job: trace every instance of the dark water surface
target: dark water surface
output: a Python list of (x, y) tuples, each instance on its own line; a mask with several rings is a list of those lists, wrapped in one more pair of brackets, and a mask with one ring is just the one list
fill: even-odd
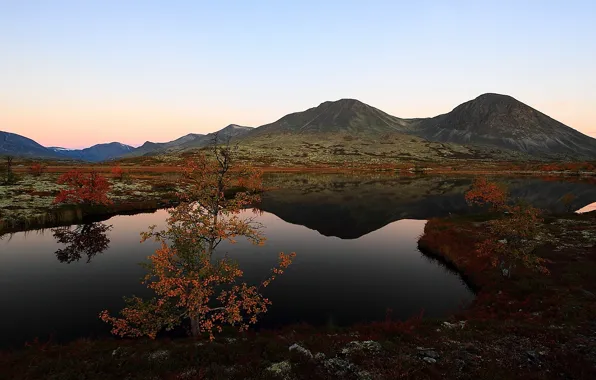
[[(434, 177), (401, 179), (345, 177), (314, 175), (270, 176), (267, 183), (275, 188), (264, 195), (261, 207), (265, 212), (257, 219), (264, 224), (267, 241), (264, 247), (257, 247), (240, 240), (236, 245), (222, 245), (219, 254), (226, 254), (239, 261), (247, 282), (260, 282), (276, 262), (278, 252), (297, 252), (297, 257), (293, 265), (267, 289), (266, 295), (274, 302), (261, 324), (266, 327), (302, 322), (318, 325), (346, 325), (364, 321), (383, 320), (388, 309), (392, 309), (394, 318), (404, 319), (425, 310), (423, 315), (433, 317), (444, 316), (471, 302), (473, 294), (458, 275), (420, 253), (417, 248), (417, 239), (422, 234), (426, 218), (469, 212), (462, 196), (472, 180)], [(145, 272), (139, 264), (157, 248), (154, 242), (139, 243), (139, 232), (154, 224), (162, 225), (167, 213), (161, 210), (154, 213), (114, 217), (104, 222), (85, 226), (72, 226), (70, 230), (78, 233), (75, 246), (58, 242), (59, 230), (51, 229), (5, 235), (0, 242), (0, 346), (17, 346), (32, 338), (64, 340), (109, 334), (109, 326), (99, 321), (98, 314), (103, 308), (115, 312), (123, 306), (122, 296), (151, 295), (139, 281)], [(560, 211), (561, 207), (578, 209), (596, 201), (596, 188), (591, 184), (508, 179), (512, 194), (547, 210)], [(561, 197), (570, 192), (577, 196), (571, 205), (561, 206)]]

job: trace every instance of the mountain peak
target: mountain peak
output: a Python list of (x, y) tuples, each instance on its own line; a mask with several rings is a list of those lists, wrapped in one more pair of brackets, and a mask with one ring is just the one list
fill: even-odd
[(301, 112), (296, 112), (285, 116), (275, 122), (259, 127), (247, 135), (253, 138), (265, 134), (289, 133), (294, 134), (334, 133), (366, 134), (377, 135), (394, 132), (402, 132), (406, 127), (405, 121), (385, 113), (356, 99), (343, 98), (335, 101), (327, 101)]
[(488, 146), (507, 149), (542, 156), (566, 155), (590, 157), (596, 155), (596, 140), (590, 138), (508, 95), (492, 93), (486, 93), (456, 107), (449, 113), (432, 118), (420, 120), (417, 129), (417, 134), (431, 141), (435, 141)]
[(320, 104), (318, 107), (339, 106), (350, 108), (355, 106), (359, 106), (370, 107), (370, 106), (356, 99), (348, 98), (341, 98), (341, 99), (333, 101), (326, 101)]

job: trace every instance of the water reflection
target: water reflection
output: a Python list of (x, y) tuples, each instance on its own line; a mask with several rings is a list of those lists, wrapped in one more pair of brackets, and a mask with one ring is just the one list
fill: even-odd
[[(323, 175), (319, 174), (283, 175), (276, 174), (266, 177), (267, 184), (274, 189), (264, 194), (260, 207), (265, 211), (273, 213), (288, 222), (302, 225), (315, 230), (326, 236), (334, 236), (344, 239), (355, 239), (379, 229), (392, 222), (403, 219), (426, 219), (473, 212), (464, 199), (464, 194), (471, 186), (474, 177), (430, 176), (412, 177), (378, 176), (360, 177), (344, 175)], [(566, 212), (570, 209), (575, 210), (596, 201), (596, 186), (588, 182), (570, 182), (563, 179), (546, 181), (539, 178), (513, 178), (497, 177), (496, 180), (505, 184), (508, 188), (512, 198), (523, 201), (548, 212)], [(566, 195), (573, 194), (572, 200)]]
[[(261, 208), (265, 211), (258, 219), (266, 228), (268, 240), (264, 247), (256, 247), (244, 241), (222, 247), (222, 253), (237, 261), (244, 270), (246, 282), (259, 282), (276, 262), (278, 252), (298, 252), (296, 261), (274, 287), (267, 288), (267, 296), (274, 302), (262, 324), (267, 327), (299, 322), (346, 325), (357, 322), (384, 319), (387, 309), (392, 309), (394, 318), (408, 318), (424, 309), (427, 317), (441, 317), (472, 301), (474, 295), (458, 277), (436, 261), (427, 259), (417, 249), (417, 240), (428, 218), (470, 212), (463, 196), (473, 178), (427, 176), (422, 178), (364, 177), (307, 175), (268, 176), (268, 186), (275, 188), (264, 194)], [(0, 241), (0, 303), (7, 312), (0, 314), (0, 344), (18, 345), (37, 336), (43, 339), (53, 332), (58, 340), (109, 334), (109, 327), (97, 318), (100, 310), (120, 310), (124, 305), (121, 296), (133, 294), (146, 298), (152, 295), (140, 281), (146, 270), (137, 264), (144, 261), (159, 246), (153, 242), (139, 243), (139, 232), (154, 224), (162, 229), (167, 212), (161, 212), (112, 217), (109, 222), (73, 227), (67, 230), (55, 229), (59, 234), (17, 233)], [(503, 178), (515, 197), (526, 199), (535, 206), (555, 212), (565, 211), (565, 206), (561, 201), (567, 193), (575, 194), (570, 206), (577, 210), (596, 201), (596, 187), (592, 184)], [(57, 256), (70, 264), (66, 265), (56, 260)]]
[(63, 263), (70, 263), (80, 260), (83, 255), (86, 255), (88, 264), (94, 256), (106, 250), (109, 246), (110, 240), (106, 233), (111, 230), (113, 226), (98, 222), (75, 226), (59, 227), (51, 229), (53, 236), (58, 243), (66, 245), (66, 247), (58, 249), (55, 253), (58, 260)]
[(576, 213), (580, 214), (585, 213), (592, 212), (596, 211), (596, 202), (591, 204), (590, 204), (576, 211)]

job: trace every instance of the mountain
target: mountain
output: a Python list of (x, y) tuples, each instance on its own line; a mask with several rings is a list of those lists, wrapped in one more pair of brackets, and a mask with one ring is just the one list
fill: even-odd
[(239, 138), (241, 156), (248, 157), (261, 163), (275, 166), (302, 165), (306, 166), (331, 164), (335, 165), (364, 164), (378, 165), (403, 161), (428, 161), (439, 162), (445, 159), (475, 159), (524, 160), (530, 158), (525, 155), (493, 148), (468, 146), (452, 143), (430, 142), (419, 136), (414, 135), (413, 127), (417, 125), (410, 120), (398, 118), (366, 104), (354, 99), (341, 99), (333, 102), (328, 101), (307, 110), (286, 115), (275, 122), (258, 127)]
[(116, 158), (128, 153), (134, 150), (134, 147), (116, 142), (112, 142), (110, 143), (97, 144), (88, 148), (80, 149), (68, 149), (57, 147), (48, 148), (61, 155), (73, 159), (94, 162), (104, 161)]
[(39, 144), (33, 140), (17, 134), (8, 132), (0, 131), (0, 155), (8, 155), (28, 157), (53, 158), (63, 158), (62, 154), (51, 149), (49, 149)]
[(210, 144), (214, 139), (217, 134), (217, 140), (221, 142), (225, 141), (228, 139), (234, 139), (244, 135), (254, 129), (251, 127), (242, 126), (234, 124), (231, 124), (218, 131), (210, 133), (206, 135), (202, 135), (198, 138), (181, 143), (169, 148), (169, 150), (173, 150), (182, 151), (191, 149), (204, 147)]
[(274, 122), (254, 128), (231, 124), (220, 130), (206, 135), (191, 133), (172, 141), (161, 143), (147, 142), (137, 148), (115, 142), (78, 150), (59, 148), (46, 148), (27, 138), (1, 131), (0, 154), (6, 152), (16, 155), (76, 159), (95, 162), (119, 158), (179, 153), (204, 147), (211, 143), (216, 134), (220, 140), (232, 139), (240, 145), (242, 156), (264, 164), (278, 165), (357, 164), (383, 164), (407, 161), (441, 161), (445, 159), (520, 160), (547, 159), (573, 159), (596, 160), (596, 139), (587, 136), (557, 121), (510, 96), (488, 93), (460, 105), (448, 113), (430, 118), (405, 119), (394, 116), (354, 99), (327, 101), (306, 110), (289, 114)]
[(157, 153), (161, 151), (165, 143), (157, 143), (146, 141), (146, 142), (129, 153), (124, 155), (126, 157), (135, 157), (147, 155), (151, 155), (153, 153)]
[(218, 131), (210, 133), (206, 135), (200, 134), (189, 134), (172, 141), (163, 143), (155, 143), (147, 141), (141, 146), (136, 149), (129, 154), (126, 154), (126, 157), (130, 157), (180, 152), (188, 150), (201, 148), (206, 146), (211, 143), (216, 134), (220, 141), (224, 140), (228, 138), (235, 139), (253, 130), (253, 128), (234, 124), (231, 124)]
[(91, 147), (83, 149), (70, 149), (58, 147), (45, 147), (31, 139), (14, 133), (0, 131), (0, 155), (10, 155), (22, 157), (58, 159), (70, 159), (97, 162), (112, 159), (123, 155), (135, 149), (134, 147), (116, 142), (95, 145)]
[(458, 106), (449, 113), (426, 119), (414, 119), (409, 121), (413, 133), (430, 141), (447, 142), (480, 146), (487, 146), (517, 151), (540, 157), (571, 157), (596, 158), (596, 139), (587, 136), (557, 121), (510, 96), (491, 93), (487, 93)]
[(337, 101), (327, 101), (316, 107), (287, 115), (276, 121), (256, 128), (247, 135), (252, 137), (278, 133), (301, 134), (326, 133), (373, 134), (380, 134), (390, 132), (405, 132), (408, 128), (407, 121), (388, 114), (373, 107), (354, 99), (341, 99)]

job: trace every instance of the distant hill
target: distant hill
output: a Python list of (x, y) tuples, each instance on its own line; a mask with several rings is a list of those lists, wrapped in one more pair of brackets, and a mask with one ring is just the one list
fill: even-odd
[(92, 162), (100, 162), (119, 158), (179, 152), (206, 146), (211, 142), (216, 133), (221, 140), (229, 138), (234, 139), (248, 132), (254, 128), (231, 124), (216, 132), (205, 135), (191, 133), (169, 142), (161, 143), (146, 142), (138, 148), (117, 142), (98, 144), (82, 149), (71, 149), (60, 147), (45, 147), (30, 139), (14, 133), (0, 131), (0, 155), (10, 155), (24, 157), (29, 157), (78, 160)]
[(134, 147), (116, 142), (95, 145), (91, 147), (83, 149), (70, 149), (58, 147), (45, 147), (31, 139), (14, 133), (0, 131), (0, 155), (9, 155), (23, 157), (53, 159), (67, 159), (97, 162), (112, 159), (123, 155), (135, 149)]
[(249, 132), (254, 128), (232, 124), (231, 124), (216, 132), (210, 133), (205, 135), (201, 134), (189, 134), (172, 141), (163, 143), (155, 143), (147, 141), (141, 146), (129, 153), (125, 155), (125, 157), (148, 156), (159, 154), (172, 153), (201, 148), (210, 144), (216, 134), (221, 141), (228, 138), (235, 139)]
[(73, 159), (94, 162), (100, 162), (116, 158), (121, 156), (134, 150), (134, 147), (116, 142), (112, 142), (110, 143), (98, 144), (88, 148), (80, 149), (69, 149), (54, 147), (48, 148), (61, 155)]
[(373, 107), (354, 99), (343, 99), (336, 101), (327, 101), (316, 107), (300, 112), (289, 114), (274, 122), (256, 128), (245, 136), (252, 137), (279, 133), (302, 134), (331, 133), (372, 134), (379, 134), (391, 132), (405, 132), (408, 128), (408, 123), (404, 120), (388, 114)]
[(557, 121), (510, 96), (488, 93), (460, 105), (448, 113), (431, 118), (409, 120), (413, 133), (430, 141), (448, 142), (480, 146), (489, 146), (522, 152), (535, 156), (544, 157), (551, 156), (596, 158), (596, 139), (587, 136)]
[(65, 157), (61, 153), (45, 147), (31, 139), (14, 133), (0, 131), (0, 155), (9, 155), (25, 157), (56, 158), (61, 158)]

